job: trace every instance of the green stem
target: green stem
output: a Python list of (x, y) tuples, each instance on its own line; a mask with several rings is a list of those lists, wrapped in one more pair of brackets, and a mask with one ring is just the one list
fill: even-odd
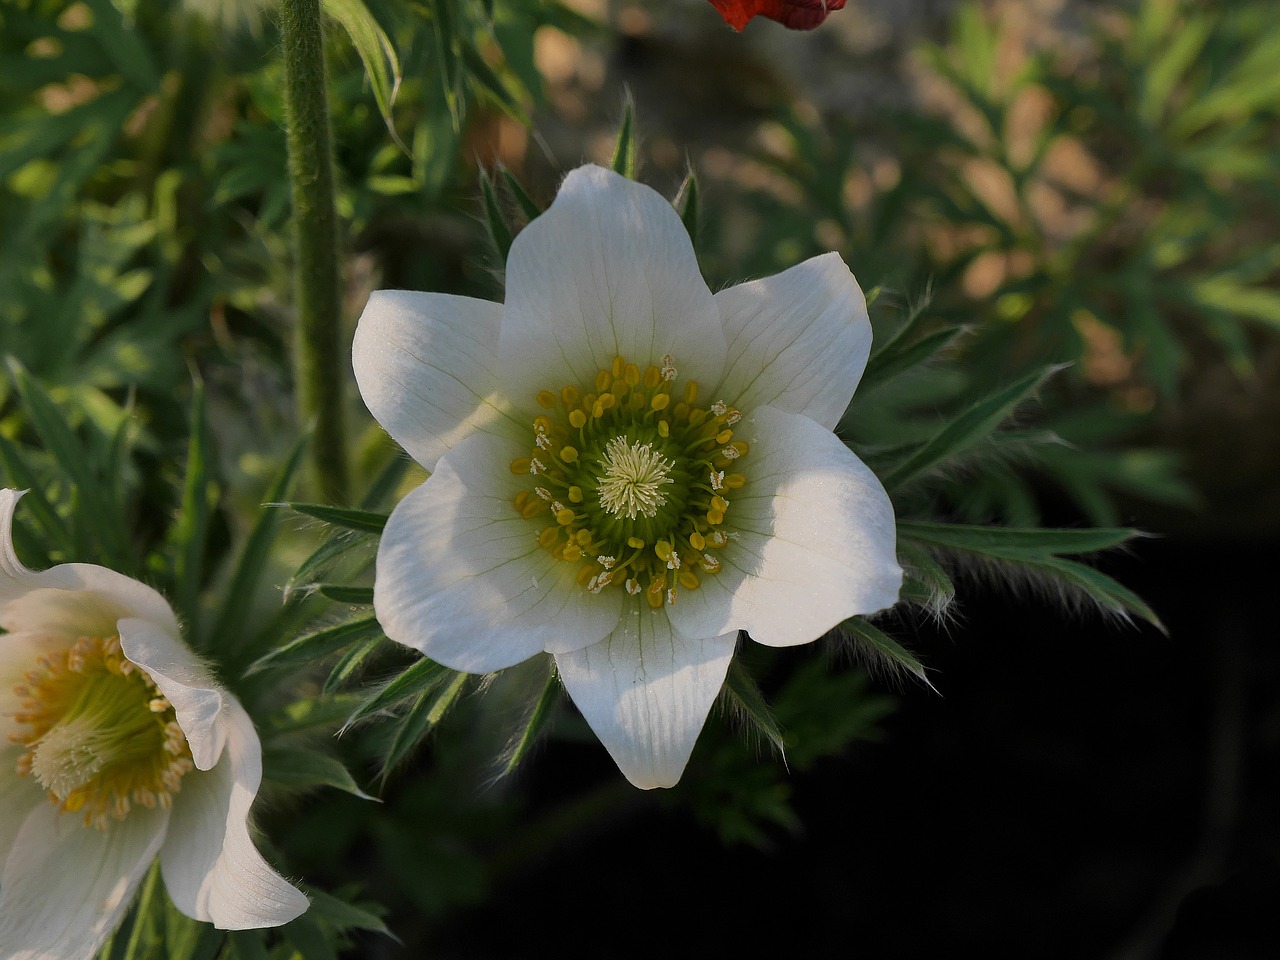
[(286, 124), (296, 252), (295, 301), (297, 311), (294, 360), (300, 422), (312, 427), (311, 460), (321, 492), (331, 503), (347, 502), (347, 450), (345, 441), (343, 391), (345, 367), (341, 345), (341, 276), (334, 194), (333, 155), (328, 105), (321, 0), (283, 0), (279, 23), (284, 54)]

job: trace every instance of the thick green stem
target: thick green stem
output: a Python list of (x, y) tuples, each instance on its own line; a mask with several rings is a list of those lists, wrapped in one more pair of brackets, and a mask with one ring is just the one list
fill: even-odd
[(321, 492), (332, 503), (346, 503), (347, 462), (344, 420), (343, 387), (346, 369), (341, 344), (341, 278), (334, 194), (333, 157), (327, 98), (327, 74), (324, 52), (321, 0), (282, 0), (280, 26), (285, 62), (285, 103), (296, 256), (295, 298), (296, 318), (294, 358), (299, 415), (303, 423), (314, 427), (310, 456)]

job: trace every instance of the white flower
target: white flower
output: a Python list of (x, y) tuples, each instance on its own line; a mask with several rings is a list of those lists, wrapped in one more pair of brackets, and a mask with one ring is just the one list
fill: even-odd
[(370, 297), (356, 332), (352, 359), (363, 399), (379, 422), (432, 476), (395, 507), (376, 557), (375, 611), (388, 636), (454, 669), (485, 673), (549, 651), (572, 699), (630, 781), (641, 788), (676, 783), (726, 674), (739, 629), (768, 646), (809, 643), (848, 617), (890, 607), (901, 589), (892, 506), (879, 481), (832, 432), (865, 368), (872, 335), (861, 290), (838, 254), (819, 256), (778, 275), (710, 294), (680, 219), (658, 193), (590, 165), (570, 173), (551, 207), (518, 236), (509, 252), (506, 305), (441, 294), (381, 291)]
[(73, 562), (35, 573), (21, 564), (14, 551), (11, 528), (19, 492), (0, 489), (0, 629), (0, 727), (0, 958), (82, 960), (97, 951), (129, 905), (137, 885), (158, 854), (168, 894), (183, 913), (226, 930), (280, 925), (303, 913), (309, 902), (264, 861), (250, 839), (246, 820), (261, 780), (261, 745), (247, 712), (181, 641), (177, 621), (167, 602), (152, 588), (101, 566)]

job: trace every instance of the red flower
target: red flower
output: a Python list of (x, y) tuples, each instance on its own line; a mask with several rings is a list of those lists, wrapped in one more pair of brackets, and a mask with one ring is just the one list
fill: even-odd
[(761, 15), (781, 23), (790, 29), (801, 30), (813, 29), (823, 22), (830, 11), (844, 8), (846, 0), (709, 0), (725, 21), (736, 30), (741, 31), (752, 17)]

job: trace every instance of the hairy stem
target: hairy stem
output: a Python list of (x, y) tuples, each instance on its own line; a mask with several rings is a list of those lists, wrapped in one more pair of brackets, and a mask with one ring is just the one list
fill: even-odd
[(343, 396), (344, 372), (341, 345), (341, 277), (335, 207), (332, 142), (327, 99), (327, 73), (324, 52), (321, 0), (282, 0), (280, 26), (285, 63), (285, 105), (296, 258), (295, 291), (296, 316), (294, 358), (299, 421), (312, 427), (311, 462), (321, 493), (332, 503), (346, 503), (347, 467)]

